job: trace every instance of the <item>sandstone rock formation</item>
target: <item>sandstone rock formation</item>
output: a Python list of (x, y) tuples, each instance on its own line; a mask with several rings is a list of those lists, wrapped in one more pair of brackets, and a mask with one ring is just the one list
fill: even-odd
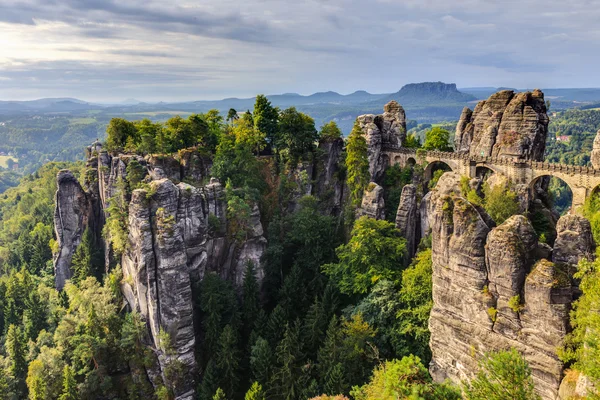
[(81, 240), (84, 230), (88, 225), (91, 211), (87, 196), (78, 181), (70, 171), (66, 170), (61, 170), (57, 176), (57, 186), (58, 188), (55, 199), (55, 205), (54, 224), (58, 247), (58, 251), (54, 256), (55, 284), (58, 290), (62, 290), (66, 281), (72, 277), (71, 261), (74, 253)]
[(358, 218), (362, 216), (367, 216), (376, 219), (385, 219), (385, 212), (384, 189), (379, 185), (373, 182), (371, 182), (365, 191), (362, 200), (361, 206), (358, 208), (356, 213)]
[(586, 218), (573, 214), (568, 214), (560, 218), (556, 226), (557, 233), (557, 237), (554, 244), (553, 261), (556, 263), (568, 264), (575, 267), (582, 258), (592, 260), (594, 256), (594, 243), (590, 223)]
[[(252, 205), (246, 236), (242, 241), (228, 236), (227, 202), (223, 185), (209, 176), (211, 160), (195, 149), (187, 149), (174, 156), (160, 156), (116, 155), (107, 153), (98, 142), (87, 148), (88, 159), (83, 188), (70, 171), (61, 171), (58, 175), (58, 190), (56, 194), (55, 224), (59, 250), (55, 255), (56, 285), (60, 290), (71, 276), (71, 259), (86, 227), (90, 227), (99, 239), (107, 217), (107, 207), (118, 195), (128, 210), (127, 225), (128, 247), (117, 259), (111, 247), (102, 243), (98, 245), (106, 248), (106, 269), (119, 262), (123, 270), (121, 289), (130, 308), (140, 315), (148, 328), (145, 343), (154, 350), (157, 363), (147, 369), (147, 375), (154, 385), (160, 385), (168, 379), (164, 371), (174, 358), (183, 364), (186, 376), (174, 397), (179, 400), (192, 400), (195, 396), (197, 371), (196, 358), (198, 332), (194, 330), (192, 287), (210, 273), (214, 273), (231, 282), (240, 290), (248, 262), (254, 263), (258, 282), (262, 282), (264, 275), (261, 261), (267, 245), (258, 205)], [(289, 173), (299, 187), (292, 195), (294, 205), (302, 195), (315, 194), (328, 200), (323, 202), (324, 211), (336, 215), (340, 213), (346, 193), (345, 184), (339, 175), (344, 140), (340, 139), (319, 145), (323, 151), (315, 162), (300, 166)], [(169, 336), (174, 352), (165, 353), (159, 339), (161, 332), (166, 332)], [(378, 197), (373, 212), (383, 217), (382, 190), (380, 186), (374, 193)], [(140, 188), (129, 187), (129, 176), (134, 170), (138, 180), (143, 180)], [(391, 109), (397, 116), (400, 111)]]
[(415, 185), (410, 184), (403, 187), (396, 215), (396, 227), (400, 230), (401, 234), (406, 240), (407, 249), (405, 259), (407, 265), (415, 254), (417, 243), (417, 237), (418, 233), (417, 229), (418, 223), (418, 215), (417, 192)]
[(347, 195), (344, 180), (340, 178), (339, 174), (341, 170), (344, 143), (343, 138), (339, 138), (332, 141), (321, 141), (318, 146), (320, 157), (317, 161), (315, 183), (315, 195), (324, 202), (325, 212), (331, 215), (339, 215), (343, 207), (344, 200)]
[(403, 108), (395, 101), (391, 101), (384, 106), (384, 113), (380, 115), (367, 114), (359, 116), (357, 120), (362, 130), (366, 137), (368, 148), (369, 170), (371, 177), (371, 181), (379, 183), (383, 175), (385, 169), (388, 163), (383, 154), (383, 150), (387, 147), (401, 147), (406, 138), (406, 116)]
[(516, 93), (510, 90), (505, 90), (494, 94), (487, 100), (479, 102), (472, 113), (469, 109), (463, 110), (455, 135), (455, 146), (458, 152), (469, 152), (471, 156), (486, 156), (508, 158), (519, 160), (543, 160), (548, 125), (549, 121), (543, 94), (539, 89), (532, 92)]
[(591, 162), (594, 169), (600, 169), (600, 129), (597, 133), (593, 143), (593, 148), (591, 154)]
[(486, 352), (515, 347), (529, 363), (538, 394), (544, 399), (556, 399), (563, 374), (563, 365), (556, 353), (569, 329), (569, 312), (574, 294), (571, 267), (583, 257), (593, 253), (590, 225), (584, 218), (570, 215), (562, 218), (557, 225), (558, 237), (550, 261), (551, 252), (547, 245), (539, 244), (531, 223), (523, 216), (515, 215), (494, 229), (489, 225), (483, 211), (470, 204), (458, 190), (460, 177), (454, 173), (445, 173), (427, 201), (427, 215), (432, 232), (433, 290), (434, 303), (430, 318), (432, 359), (430, 370), (435, 379), (440, 381), (448, 378), (456, 382), (472, 377), (477, 370), (477, 359)]

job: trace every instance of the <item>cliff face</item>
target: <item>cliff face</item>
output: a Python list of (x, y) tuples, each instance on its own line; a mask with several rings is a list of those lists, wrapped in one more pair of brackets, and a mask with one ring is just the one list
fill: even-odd
[[(56, 285), (60, 290), (71, 276), (71, 257), (80, 242), (84, 228), (90, 226), (99, 238), (107, 215), (106, 208), (111, 200), (120, 195), (128, 211), (127, 224), (128, 244), (125, 251), (116, 260), (123, 268), (122, 291), (131, 309), (140, 314), (148, 326), (148, 345), (155, 350), (159, 368), (147, 372), (155, 385), (165, 379), (162, 372), (174, 357), (185, 366), (187, 377), (176, 390), (177, 399), (194, 399), (196, 362), (195, 358), (196, 334), (194, 330), (192, 286), (211, 271), (241, 287), (248, 260), (255, 263), (258, 281), (262, 280), (261, 258), (266, 246), (258, 208), (254, 207), (251, 217), (249, 234), (243, 242), (232, 240), (227, 234), (226, 202), (224, 189), (220, 183), (213, 180), (207, 185), (200, 185), (201, 181), (207, 180), (210, 161), (192, 149), (181, 152), (177, 157), (143, 157), (131, 155), (110, 156), (98, 143), (89, 148), (85, 191), (69, 171), (61, 171), (58, 176), (58, 190), (56, 196), (55, 226), (60, 250), (55, 257)], [(130, 193), (123, 193), (124, 182), (131, 178), (132, 173), (145, 181), (144, 189), (137, 189)], [(164, 346), (160, 342), (161, 331), (169, 334), (175, 355), (164, 353)], [(111, 267), (110, 260), (115, 258), (112, 249), (107, 245), (107, 268)], [(196, 182), (194, 186), (180, 181)]]
[(460, 177), (453, 173), (445, 173), (427, 200), (427, 218), (432, 231), (433, 291), (434, 306), (430, 317), (431, 347), (433, 355), (430, 371), (436, 380), (448, 378), (456, 382), (472, 377), (477, 370), (477, 360), (486, 352), (514, 347), (519, 350), (530, 364), (537, 391), (544, 399), (556, 399), (563, 372), (563, 366), (556, 354), (568, 330), (569, 312), (575, 290), (572, 284), (571, 272), (580, 258), (593, 254), (593, 243), (588, 221), (581, 217), (570, 215), (561, 218), (557, 226), (557, 239), (552, 254), (545, 245), (539, 244), (531, 223), (523, 216), (515, 215), (494, 229), (485, 222), (489, 218), (466, 200), (458, 191)]
[(455, 149), (460, 152), (470, 152), (471, 156), (486, 156), (543, 161), (548, 124), (548, 118), (543, 94), (539, 89), (532, 92), (516, 93), (507, 89), (494, 94), (487, 100), (479, 102), (472, 112), (467, 107), (463, 112), (457, 127), (455, 138)]
[[(210, 176), (211, 160), (194, 149), (182, 150), (175, 157), (165, 156), (112, 155), (103, 150), (98, 142), (87, 150), (88, 159), (84, 188), (70, 171), (61, 171), (57, 176), (58, 186), (56, 197), (55, 224), (59, 250), (55, 256), (56, 285), (60, 290), (72, 275), (71, 259), (87, 226), (100, 238), (108, 215), (107, 208), (111, 201), (119, 200), (126, 206), (127, 247), (116, 257), (113, 249), (103, 241), (98, 245), (106, 248), (106, 270), (119, 263), (123, 272), (121, 288), (129, 307), (141, 316), (148, 328), (146, 343), (155, 353), (157, 363), (146, 371), (153, 384), (158, 385), (167, 381), (164, 371), (170, 363), (176, 360), (183, 365), (186, 376), (174, 391), (177, 399), (194, 399), (197, 371), (196, 359), (197, 339), (201, 333), (194, 330), (194, 301), (192, 288), (209, 273), (215, 273), (241, 288), (248, 262), (253, 262), (259, 284), (264, 277), (261, 260), (267, 245), (258, 205), (252, 205), (246, 236), (241, 240), (228, 235), (227, 201), (224, 186)], [(337, 216), (342, 208), (346, 193), (344, 182), (339, 176), (343, 146), (343, 139), (320, 144), (315, 162), (301, 165), (289, 174), (293, 177), (305, 176), (306, 185), (298, 185), (297, 193), (293, 193), (290, 208), (304, 194), (315, 194), (323, 199), (324, 212)], [(174, 351), (165, 352), (161, 339), (163, 331), (168, 334)], [(133, 179), (144, 183), (134, 190), (123, 190)]]
[(359, 116), (357, 120), (366, 138), (368, 149), (369, 170), (372, 182), (380, 183), (385, 169), (388, 163), (383, 154), (384, 147), (401, 147), (406, 138), (406, 116), (403, 108), (395, 101), (391, 101), (384, 106), (384, 113), (379, 115), (368, 114)]

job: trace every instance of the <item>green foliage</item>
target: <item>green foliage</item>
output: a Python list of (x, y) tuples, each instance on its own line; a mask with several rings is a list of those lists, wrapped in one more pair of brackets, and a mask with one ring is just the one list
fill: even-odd
[(303, 372), (303, 363), (304, 359), (300, 337), (299, 324), (286, 324), (284, 335), (277, 348), (276, 353), (277, 366), (271, 380), (270, 387), (274, 398), (279, 399), (292, 400), (300, 397), (305, 383), (305, 376)]
[(496, 322), (497, 314), (497, 309), (494, 307), (490, 307), (487, 309), (487, 313), (489, 317), (492, 322)]
[(421, 148), (421, 143), (419, 138), (414, 134), (408, 134), (405, 141), (402, 145), (406, 148), (410, 148), (415, 149)]
[[(594, 139), (600, 125), (600, 110), (569, 110), (560, 113), (556, 116), (550, 119), (546, 144), (545, 159), (549, 162), (584, 166), (590, 164), (590, 153), (592, 149)], [(568, 137), (567, 141), (557, 139), (564, 136)]]
[(219, 387), (212, 398), (212, 400), (226, 400), (227, 398), (227, 397), (224, 391), (220, 388)]
[(245, 400), (264, 400), (266, 399), (265, 394), (263, 390), (263, 388), (259, 383), (255, 381), (250, 388), (246, 393), (244, 399)]
[(520, 312), (523, 308), (523, 303), (522, 305), (520, 295), (515, 295), (509, 299), (508, 306), (516, 313)]
[(374, 370), (372, 378), (368, 383), (361, 387), (355, 386), (351, 393), (354, 399), (359, 400), (381, 400), (414, 399), (435, 400), (439, 399), (452, 400), (457, 400), (461, 399), (461, 394), (459, 389), (443, 384), (434, 384), (426, 369), (419, 358), (411, 355), (398, 360), (387, 361)]
[(442, 169), (439, 169), (434, 171), (431, 179), (428, 185), (429, 189), (434, 189), (442, 175), (446, 172), (446, 171)]
[(178, 115), (169, 119), (164, 123), (154, 123), (147, 119), (132, 122), (119, 118), (113, 118), (109, 123), (107, 128), (106, 149), (115, 152), (121, 151), (138, 152), (143, 154), (162, 153), (174, 153), (182, 149), (200, 145), (210, 152), (214, 152), (221, 132), (223, 128), (223, 119), (216, 110), (211, 110), (204, 114), (192, 114), (186, 120)]
[(314, 120), (309, 116), (303, 113), (297, 111), (293, 106), (280, 113), (279, 118), (277, 139), (275, 144), (280, 154), (285, 155), (291, 163), (292, 167), (294, 165), (309, 152), (313, 151), (315, 143), (318, 139), (318, 133), (315, 127)]
[(109, 245), (111, 245), (117, 257), (120, 255), (129, 247), (128, 238), (128, 207), (125, 198), (125, 186), (123, 181), (120, 178), (117, 183), (117, 189), (109, 200), (106, 210), (107, 216), (105, 225), (103, 229), (103, 235)]
[(450, 144), (450, 133), (446, 130), (439, 127), (433, 127), (430, 131), (426, 132), (425, 136), (425, 140), (423, 144), (423, 149), (430, 151), (432, 150), (447, 151), (452, 151), (452, 148)]
[(273, 368), (274, 354), (269, 342), (261, 337), (259, 337), (251, 348), (250, 361), (251, 375), (253, 380), (263, 385), (267, 385), (270, 381)]
[(261, 189), (264, 184), (260, 176), (258, 161), (254, 155), (254, 150), (252, 142), (247, 141), (237, 136), (232, 132), (224, 132), (216, 148), (216, 153), (213, 162), (211, 173), (222, 182), (226, 182), (231, 181), (232, 186), (238, 188), (247, 186), (256, 189)]
[(334, 121), (330, 121), (322, 126), (320, 132), (319, 136), (321, 141), (326, 142), (332, 142), (342, 137), (342, 133), (338, 126)]
[(219, 342), (222, 332), (226, 325), (237, 326), (238, 322), (237, 300), (233, 289), (230, 283), (222, 279), (217, 275), (213, 273), (207, 273), (201, 283), (198, 291), (200, 296), (197, 300), (199, 308), (202, 313), (201, 323), (204, 334), (204, 353), (208, 355), (213, 355), (218, 352)]
[(126, 168), (126, 172), (127, 182), (130, 190), (133, 190), (139, 188), (146, 174), (146, 168), (139, 163), (137, 159), (134, 158), (129, 161)]
[(360, 205), (364, 191), (370, 179), (369, 168), (369, 164), (367, 156), (367, 141), (357, 120), (347, 140), (346, 153), (347, 183), (350, 193), (352, 204), (356, 206)]
[[(600, 306), (600, 261), (596, 260), (592, 262), (582, 259), (579, 264), (575, 278), (581, 279), (579, 287), (583, 293), (581, 297), (574, 302), (571, 314), (571, 324), (574, 329), (567, 337), (564, 348), (560, 354), (564, 362), (574, 362), (574, 367), (584, 373), (597, 387), (600, 382), (600, 340), (600, 314), (598, 310)], [(593, 393), (596, 397), (600, 395), (597, 390)]]
[(61, 394), (57, 400), (78, 400), (79, 398), (77, 386), (77, 381), (76, 383), (74, 372), (70, 366), (65, 365), (63, 372), (63, 389)]
[(278, 125), (279, 113), (277, 108), (273, 107), (268, 99), (263, 95), (257, 95), (256, 97), (253, 116), (255, 128), (264, 134), (268, 143), (273, 144), (276, 142), (278, 133)]
[(71, 279), (74, 283), (80, 282), (90, 276), (93, 276), (100, 280), (102, 279), (102, 269), (104, 261), (92, 232), (87, 226), (82, 236), (81, 242), (73, 254), (71, 267), (73, 271), (73, 275)]
[(236, 391), (240, 380), (239, 372), (240, 364), (240, 356), (238, 348), (238, 340), (237, 333), (231, 325), (227, 325), (223, 330), (220, 336), (218, 346), (218, 350), (215, 355), (217, 368), (219, 372), (220, 380), (220, 385), (224, 390), (228, 398), (233, 398)]
[(536, 400), (541, 398), (534, 392), (534, 385), (530, 369), (527, 362), (523, 358), (514, 348), (508, 351), (503, 351), (496, 353), (487, 354), (479, 361), (479, 371), (473, 380), (463, 383), (465, 398), (469, 400)]
[(402, 168), (397, 163), (385, 169), (383, 179), (382, 185), (384, 188), (384, 199), (386, 210), (386, 221), (395, 222), (396, 214), (403, 187), (408, 184), (412, 183), (413, 173), (414, 175), (414, 169), (410, 167)]
[(396, 281), (400, 277), (402, 261), (406, 247), (406, 241), (400, 237), (395, 225), (387, 221), (371, 219), (365, 216), (356, 221), (352, 230), (351, 238), (348, 244), (338, 247), (336, 251), (339, 261), (335, 263), (323, 265), (323, 270), (336, 284), (342, 293), (351, 294), (365, 294), (378, 280), (385, 279)]
[(499, 225), (511, 216), (519, 213), (519, 201), (516, 194), (509, 186), (501, 185), (497, 185), (491, 188), (487, 185), (484, 185), (484, 193), (485, 195), (483, 207), (494, 221)]
[(27, 367), (27, 356), (26, 339), (20, 327), (11, 324), (8, 328), (5, 344), (6, 352), (8, 359), (8, 372), (13, 379), (11, 390), (18, 398), (25, 398), (27, 392), (25, 378)]
[[(429, 247), (416, 254), (412, 264), (402, 273), (402, 282), (400, 292), (400, 299), (402, 307), (397, 313), (399, 324), (398, 330), (402, 335), (402, 342), (406, 349), (403, 353), (417, 355), (428, 364), (431, 356), (429, 345), (430, 332), (428, 328), (429, 316), (433, 305), (432, 292), (432, 252)], [(396, 354), (403, 354), (397, 349)]]
[(583, 213), (586, 218), (590, 221), (593, 236), (595, 243), (600, 243), (600, 194), (597, 192), (593, 192), (591, 196), (586, 199), (583, 209)]

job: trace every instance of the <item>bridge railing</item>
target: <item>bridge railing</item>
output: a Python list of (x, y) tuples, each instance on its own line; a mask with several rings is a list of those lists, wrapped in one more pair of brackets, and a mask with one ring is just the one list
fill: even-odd
[[(468, 160), (480, 164), (503, 165), (514, 166), (524, 168), (528, 168), (551, 172), (560, 172), (573, 175), (574, 174), (596, 176), (600, 176), (600, 170), (587, 166), (578, 166), (555, 163), (550, 163), (546, 161), (541, 161), (525, 160), (521, 161), (508, 157), (477, 156), (473, 156), (465, 152), (460, 153), (437, 151), (426, 151), (422, 153), (427, 157), (440, 159), (464, 160)], [(383, 150), (390, 153), (407, 154), (416, 156), (420, 156), (421, 152), (414, 149), (387, 146)]]

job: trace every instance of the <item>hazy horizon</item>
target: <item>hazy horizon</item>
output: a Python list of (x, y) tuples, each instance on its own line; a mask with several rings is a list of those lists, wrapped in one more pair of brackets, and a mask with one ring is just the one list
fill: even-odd
[(371, 93), (393, 93), (408, 83), (431, 81), (454, 83), (459, 87), (576, 88), (600, 87), (600, 76), (596, 72), (600, 57), (600, 0), (552, 1), (533, 0), (525, 1), (508, 0), (501, 3), (478, 0), (451, 2), (439, 0), (408, 0), (398, 4), (390, 0), (357, 1), (345, 0), (316, 1), (250, 0), (241, 4), (233, 0), (205, 0), (201, 5), (183, 0), (177, 0), (167, 6), (159, 2), (128, 1), (126, 5), (115, 1), (39, 0), (0, 0), (0, 100), (27, 100), (50, 97), (72, 97), (91, 102), (120, 102), (128, 98), (149, 102), (166, 101), (212, 100), (230, 97), (250, 98), (258, 93), (274, 94), (294, 92), (308, 94), (330, 90), (345, 94), (364, 89)]

